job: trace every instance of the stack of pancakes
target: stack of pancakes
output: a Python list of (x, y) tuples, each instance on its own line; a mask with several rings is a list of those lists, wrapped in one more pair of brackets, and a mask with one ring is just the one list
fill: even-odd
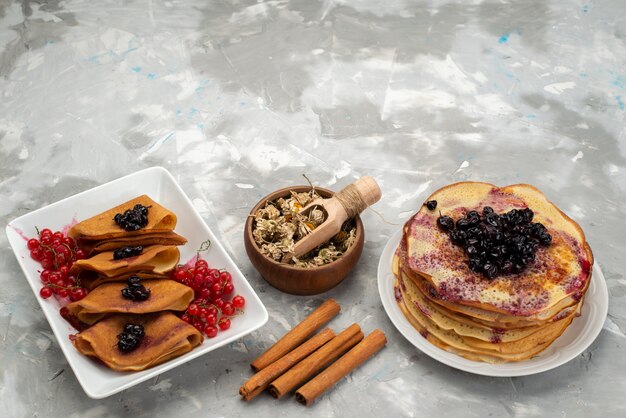
[[(401, 241), (393, 259), (393, 272), (396, 277), (395, 294), (400, 308), (409, 321), (428, 341), (441, 348), (472, 360), (494, 363), (521, 361), (531, 358), (546, 348), (561, 335), (580, 311), (590, 282), (593, 256), (580, 227), (563, 213), (538, 190), (528, 185), (517, 185), (500, 188), (487, 183), (465, 182), (443, 187), (427, 199), (437, 201), (437, 208), (433, 212), (424, 206), (405, 224)], [(539, 248), (532, 263), (523, 272), (499, 276), (491, 280), (469, 268), (464, 250), (452, 243), (448, 235), (437, 227), (436, 220), (442, 214), (457, 220), (472, 210), (481, 211), (486, 206), (492, 207), (496, 213), (505, 213), (513, 209), (529, 208), (534, 211), (534, 221), (542, 223), (552, 236), (552, 244), (545, 248)]]
[[(174, 232), (177, 220), (175, 214), (143, 195), (77, 224), (68, 233), (90, 257), (74, 263), (69, 273), (76, 275), (81, 285), (91, 291), (85, 298), (67, 305), (68, 311), (88, 327), (73, 338), (74, 346), (85, 355), (97, 358), (112, 369), (120, 371), (134, 371), (146, 369), (183, 354), (202, 343), (203, 337), (196, 329), (176, 316), (172, 311), (184, 311), (194, 297), (194, 291), (189, 287), (170, 279), (169, 274), (178, 264), (180, 253), (177, 246), (186, 243), (186, 239)], [(133, 207), (138, 204), (148, 208), (147, 225), (135, 231), (126, 231), (114, 222), (115, 215)], [(128, 353), (120, 351), (117, 347), (117, 337), (127, 323), (142, 325), (146, 335), (136, 349)], [(128, 286), (127, 280), (131, 276), (138, 276), (143, 286), (151, 292), (146, 300), (126, 299), (121, 290)], [(116, 260), (113, 254), (117, 248), (142, 246), (140, 254)]]

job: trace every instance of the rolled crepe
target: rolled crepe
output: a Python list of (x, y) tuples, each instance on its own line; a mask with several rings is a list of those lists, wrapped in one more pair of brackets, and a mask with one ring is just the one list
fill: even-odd
[(141, 271), (144, 272), (152, 272), (156, 274), (163, 275), (175, 268), (179, 260), (180, 256), (178, 248), (174, 246), (167, 246), (155, 245), (144, 248), (141, 255), (115, 260), (113, 251), (109, 251), (98, 254), (88, 259), (77, 260), (72, 266), (70, 270), (70, 274), (78, 274), (82, 271), (92, 271), (101, 276), (110, 278)]
[[(95, 216), (85, 220), (75, 225), (69, 230), (68, 235), (76, 240), (80, 246), (83, 241), (99, 241), (122, 237), (139, 236), (154, 233), (166, 233), (174, 230), (177, 222), (176, 215), (172, 212), (155, 202), (146, 195), (142, 195)], [(127, 210), (132, 208), (137, 204), (148, 207), (148, 222), (146, 226), (136, 231), (127, 231), (115, 223), (113, 219), (117, 213), (123, 213)]]
[[(190, 351), (203, 342), (203, 335), (192, 326), (183, 321), (169, 311), (156, 313), (140, 315), (118, 314), (104, 319), (77, 335), (73, 341), (73, 345), (84, 355), (97, 358), (113, 370), (122, 371), (140, 371), (157, 365), (184, 354)], [(136, 349), (127, 353), (120, 351), (117, 346), (118, 340), (117, 335), (121, 333), (126, 323), (139, 324), (143, 326), (145, 335), (142, 341)]]
[(151, 233), (143, 235), (122, 237), (99, 241), (86, 240), (82, 240), (80, 246), (89, 256), (100, 252), (113, 250), (124, 247), (128, 247), (158, 245), (183, 245), (187, 242), (186, 238), (171, 231), (162, 233)]
[(126, 281), (130, 275), (137, 275), (141, 280), (162, 279), (169, 279), (168, 274), (158, 274), (151, 272), (134, 272), (131, 274), (125, 274), (113, 277), (99, 276), (96, 272), (84, 270), (78, 276), (78, 280), (81, 286), (91, 291), (92, 290), (105, 283), (122, 282), (127, 282)]
[(169, 310), (174, 311), (183, 311), (193, 299), (194, 293), (191, 288), (170, 279), (141, 281), (143, 286), (151, 292), (147, 300), (136, 301), (122, 297), (121, 290), (128, 285), (124, 282), (108, 283), (98, 287), (81, 300), (71, 303), (67, 307), (71, 313), (77, 316), (79, 320), (87, 324), (91, 325), (105, 317), (118, 313), (144, 314)]

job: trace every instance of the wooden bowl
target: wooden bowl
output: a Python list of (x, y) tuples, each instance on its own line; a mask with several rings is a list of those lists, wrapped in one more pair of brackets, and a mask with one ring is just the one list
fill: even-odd
[[(363, 249), (364, 241), (364, 233), (362, 221), (358, 215), (355, 219), (356, 227), (356, 239), (352, 246), (338, 259), (328, 264), (319, 267), (303, 268), (278, 262), (262, 254), (252, 235), (252, 230), (254, 218), (249, 216), (246, 222), (244, 230), (244, 240), (246, 251), (251, 262), (265, 280), (274, 287), (284, 292), (296, 295), (314, 295), (328, 291), (340, 283), (351, 271), (360, 257)], [(269, 201), (273, 201), (281, 197), (288, 197), (291, 191), (300, 192), (306, 192), (310, 190), (310, 186), (295, 186), (281, 189), (274, 192), (261, 199), (251, 211), (252, 215)], [(316, 187), (315, 189), (321, 197), (328, 198), (335, 193), (326, 189)]]

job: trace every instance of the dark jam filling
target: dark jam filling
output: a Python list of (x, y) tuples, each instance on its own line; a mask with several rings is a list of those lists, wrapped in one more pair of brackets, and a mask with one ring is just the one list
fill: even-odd
[(127, 323), (124, 327), (122, 333), (117, 336), (118, 340), (118, 344), (117, 345), (119, 350), (125, 353), (130, 352), (134, 350), (139, 346), (145, 335), (143, 326), (138, 324)]
[(132, 275), (127, 280), (127, 287), (121, 289), (122, 296), (127, 299), (135, 301), (143, 301), (149, 298), (150, 294), (150, 290), (145, 288), (140, 281), (141, 280), (138, 276)]
[(118, 212), (113, 218), (114, 222), (122, 228), (127, 231), (135, 231), (140, 229), (146, 226), (148, 222), (147, 216), (149, 207), (138, 204), (131, 209), (126, 210), (123, 214)]
[(141, 254), (143, 250), (143, 246), (137, 246), (133, 247), (124, 247), (114, 250), (114, 252), (113, 256), (114, 260), (118, 260), (130, 257), (139, 255)]
[(462, 218), (455, 222), (450, 216), (440, 216), (437, 220), (437, 226), (442, 230), (448, 233), (452, 243), (463, 248), (468, 258), (468, 265), (471, 270), (481, 274), (489, 279), (493, 279), (500, 275), (521, 272), (535, 260), (535, 253), (540, 246), (548, 247), (551, 243), (552, 237), (542, 223), (533, 223), (534, 212), (528, 208), (519, 210), (515, 209), (503, 214), (496, 214), (492, 208), (488, 206), (483, 208), (482, 215), (476, 211), (470, 211)]

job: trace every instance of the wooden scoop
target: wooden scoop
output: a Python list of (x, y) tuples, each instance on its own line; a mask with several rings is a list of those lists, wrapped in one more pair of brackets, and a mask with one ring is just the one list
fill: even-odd
[(325, 199), (321, 198), (315, 200), (303, 208), (299, 213), (306, 216), (310, 210), (314, 208), (322, 209), (325, 213), (325, 220), (309, 234), (297, 242), (294, 246), (293, 252), (287, 254), (283, 257), (282, 262), (287, 262), (293, 257), (300, 257), (327, 241), (340, 232), (342, 224), (350, 218), (354, 218), (366, 208), (377, 202), (381, 197), (381, 191), (375, 180), (369, 176), (363, 176), (355, 182), (347, 186), (332, 197)]

